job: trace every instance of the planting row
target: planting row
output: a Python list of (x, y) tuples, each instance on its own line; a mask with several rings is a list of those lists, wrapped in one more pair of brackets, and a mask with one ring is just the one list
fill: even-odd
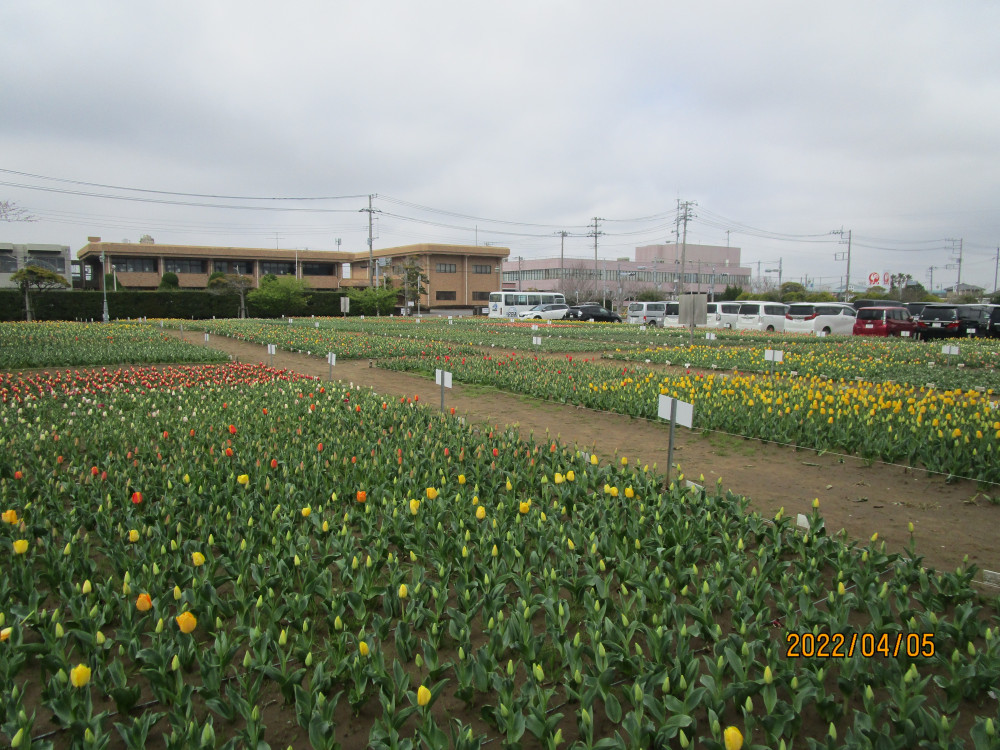
[(436, 368), (451, 371), (455, 380), (631, 416), (656, 419), (660, 394), (694, 404), (694, 428), (720, 430), (740, 435), (816, 449), (843, 451), (873, 460), (900, 462), (948, 474), (992, 482), (1000, 482), (1000, 413), (992, 392), (929, 390), (902, 384), (859, 382), (786, 375), (770, 376), (755, 374), (666, 375), (640, 366), (615, 367), (568, 358), (558, 359), (512, 354), (452, 358), (425, 356), (380, 361), (380, 367), (431, 374)]
[[(348, 740), (374, 747), (479, 747), (491, 739), (506, 747), (722, 747), (742, 733), (750, 747), (841, 747), (992, 746), (998, 717), (990, 692), (1000, 677), (997, 615), (981, 610), (969, 585), (974, 569), (940, 574), (921, 568), (916, 538), (906, 559), (887, 554), (877, 538), (862, 547), (826, 533), (818, 505), (802, 499), (809, 527), (801, 530), (782, 512), (773, 520), (746, 514), (747, 500), (715, 490), (685, 489), (622, 457), (584, 455), (547, 439), (519, 440), (514, 432), (485, 432), (412, 402), (270, 372), (222, 367), (190, 380), (67, 392), (54, 382), (12, 384), (32, 396), (0, 408), (4, 421), (0, 447), (0, 553), (5, 559), (0, 585), (0, 730), (23, 747), (164, 743), (168, 748), (261, 746), (265, 742), (330, 748)], [(849, 654), (816, 651), (823, 635), (856, 644)]]

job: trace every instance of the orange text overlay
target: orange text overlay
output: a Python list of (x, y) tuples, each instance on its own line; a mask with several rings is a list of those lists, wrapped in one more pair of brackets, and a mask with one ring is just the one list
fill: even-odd
[(923, 657), (933, 657), (935, 653), (934, 635), (927, 633), (911, 633), (897, 632), (875, 633), (836, 633), (788, 632), (786, 636), (787, 647), (786, 658), (852, 658), (856, 653), (866, 658), (906, 656), (910, 658)]

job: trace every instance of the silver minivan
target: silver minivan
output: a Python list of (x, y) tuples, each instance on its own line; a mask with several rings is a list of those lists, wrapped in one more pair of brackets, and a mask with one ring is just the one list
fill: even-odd
[(652, 326), (678, 326), (679, 306), (677, 302), (662, 302), (633, 302), (628, 305), (626, 323)]
[(764, 301), (742, 301), (740, 305), (740, 309), (737, 322), (734, 328), (745, 330), (756, 330), (770, 332), (780, 332), (784, 331), (787, 306), (781, 303)]

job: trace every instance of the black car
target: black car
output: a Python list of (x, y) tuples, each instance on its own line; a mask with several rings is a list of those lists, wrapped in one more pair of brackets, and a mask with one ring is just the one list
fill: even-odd
[(621, 323), (622, 319), (617, 313), (610, 311), (599, 305), (595, 304), (584, 304), (570, 307), (566, 319), (586, 321), (616, 322)]
[(988, 310), (989, 318), (989, 322), (988, 335), (993, 338), (1000, 338), (1000, 305), (991, 304), (986, 306)]
[(929, 303), (924, 302), (909, 302), (904, 305), (915, 320), (919, 319), (921, 312)]
[(941, 338), (949, 338), (958, 337), (962, 335), (958, 313), (958, 305), (929, 304), (923, 308), (918, 324), (918, 334), (922, 339)]
[(957, 310), (960, 330), (962, 337), (974, 337), (985, 336), (989, 334), (991, 313), (988, 305), (976, 304), (958, 305)]

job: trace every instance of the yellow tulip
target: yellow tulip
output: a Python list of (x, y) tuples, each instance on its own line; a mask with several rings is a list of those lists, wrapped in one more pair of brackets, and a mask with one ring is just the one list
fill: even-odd
[(398, 594), (400, 599), (406, 599), (408, 594), (408, 590), (406, 584), (404, 583), (399, 585)]
[(370, 651), (368, 644), (364, 641), (359, 641), (359, 652), (362, 657), (366, 657), (369, 655)]
[(459, 474), (458, 479), (459, 484), (465, 484), (466, 482), (466, 478), (464, 474)]
[(249, 476), (246, 474), (242, 474), (237, 477), (237, 481), (240, 485), (247, 486), (249, 482)]
[(29, 542), (24, 539), (20, 539), (13, 542), (13, 550), (16, 554), (21, 555), (26, 553), (29, 547)]
[(486, 517), (486, 512), (485, 507), (480, 505), (477, 509), (476, 513), (476, 517), (478, 520), (482, 520)]
[(428, 487), (426, 490), (426, 495), (429, 500), (434, 500), (439, 496), (439, 492), (436, 488), (432, 487)]
[(197, 551), (192, 553), (191, 557), (193, 565), (197, 567), (204, 565), (205, 561), (205, 556), (200, 552)]
[(138, 530), (132, 528), (129, 532), (129, 542), (134, 543), (138, 542), (140, 537)]
[(410, 513), (414, 516), (418, 514), (420, 506), (420, 501), (412, 498), (409, 502)]
[(81, 663), (72, 669), (70, 673), (70, 680), (73, 686), (78, 688), (86, 686), (89, 683), (91, 675), (91, 669), (87, 666)]
[(529, 500), (527, 501), (521, 501), (519, 504), (519, 514), (526, 514), (530, 511), (531, 505), (531, 501)]
[(742, 748), (744, 740), (742, 733), (735, 726), (728, 726), (724, 732), (724, 743), (726, 750), (739, 750)]
[(311, 508), (310, 506), (306, 506), (301, 509), (301, 515), (304, 517), (308, 517), (311, 513)]
[(191, 612), (185, 611), (176, 617), (175, 620), (182, 633), (189, 634), (194, 630), (197, 625), (197, 620)]
[(427, 687), (420, 685), (417, 692), (417, 701), (419, 706), (424, 707), (428, 705), (432, 696), (431, 691)]

